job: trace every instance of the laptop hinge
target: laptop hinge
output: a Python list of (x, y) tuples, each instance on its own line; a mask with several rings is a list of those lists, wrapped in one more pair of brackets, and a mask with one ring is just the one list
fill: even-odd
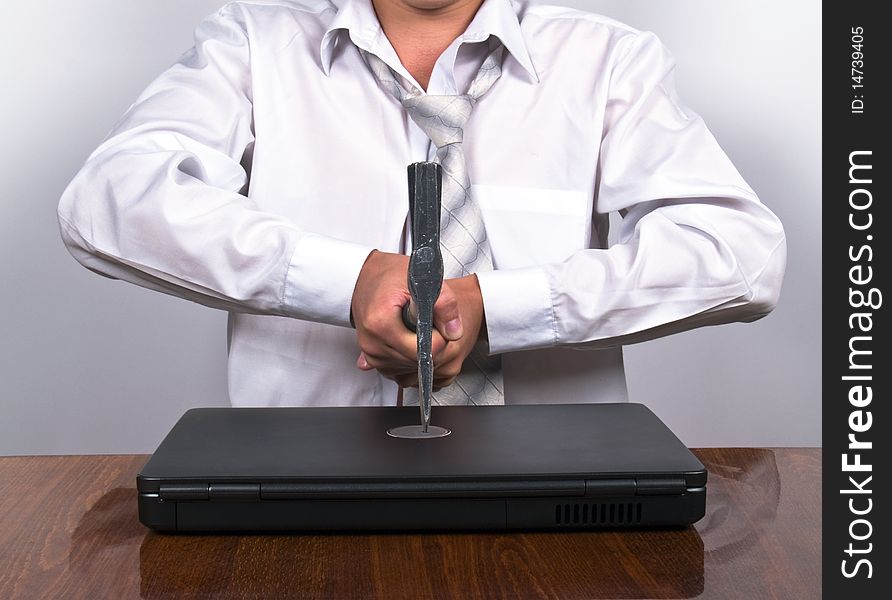
[(171, 482), (169, 483), (161, 483), (159, 487), (159, 495), (162, 500), (209, 500), (209, 487), (207, 483), (189, 483)]
[(343, 498), (355, 497), (364, 499), (373, 498), (455, 498), (569, 496), (582, 496), (585, 492), (584, 482), (580, 480), (539, 480), (506, 482), (490, 481), (369, 482), (271, 482), (261, 484), (261, 496), (263, 500)]
[(637, 478), (637, 495), (677, 495), (684, 494), (687, 490), (686, 480), (682, 477), (665, 477), (661, 478)]
[(198, 500), (216, 500), (237, 501), (244, 500), (248, 501), (260, 499), (260, 484), (256, 483), (164, 483), (160, 485), (159, 495), (162, 500), (175, 501)]
[(585, 481), (585, 496), (624, 496), (635, 495), (637, 486), (635, 479), (629, 478), (627, 479), (601, 479), (592, 480), (590, 479)]
[(211, 483), (209, 486), (209, 496), (210, 500), (245, 501), (255, 501), (260, 499), (260, 483)]

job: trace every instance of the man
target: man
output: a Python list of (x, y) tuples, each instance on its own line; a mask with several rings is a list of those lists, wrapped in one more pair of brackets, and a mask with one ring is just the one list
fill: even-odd
[[(456, 390), (481, 348), (497, 360), (484, 368), (496, 398), (457, 397), (459, 402), (617, 401), (626, 398), (621, 345), (704, 325), (759, 319), (776, 305), (785, 263), (783, 227), (741, 178), (699, 118), (679, 104), (672, 82), (673, 63), (656, 38), (605, 18), (569, 9), (498, 0), (344, 0), (335, 7), (324, 0), (229, 3), (197, 27), (195, 47), (150, 85), (91, 157), (63, 195), (59, 210), (62, 237), (77, 260), (100, 273), (229, 311), (229, 386), (233, 405), (394, 404), (414, 379), (416, 343), (399, 316), (409, 297), (406, 288), (406, 164), (442, 158), (461, 147), (461, 160), (446, 172), (453, 190), (467, 190), (472, 216), (471, 246), (491, 260), (483, 267), (452, 270), (435, 311), (436, 387)], [(418, 116), (424, 98), (465, 95), (468, 113), (456, 139), (436, 145)], [(616, 243), (608, 247), (609, 213), (623, 216)]]

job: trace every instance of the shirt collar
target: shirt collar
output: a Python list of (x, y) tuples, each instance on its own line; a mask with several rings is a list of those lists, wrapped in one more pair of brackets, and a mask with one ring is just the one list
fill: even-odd
[[(338, 4), (334, 8), (338, 11), (322, 38), (320, 49), (321, 66), (325, 74), (329, 75), (336, 45), (340, 37), (340, 31), (346, 31), (355, 45), (377, 55), (386, 60), (381, 54), (394, 54), (389, 42), (382, 44), (383, 32), (370, 0), (332, 0)], [(529, 54), (512, 0), (485, 0), (460, 39), (469, 42), (482, 42), (492, 35), (498, 38), (507, 50), (535, 81), (539, 79)]]
[(322, 68), (327, 77), (330, 73), (332, 59), (342, 31), (347, 32), (357, 46), (371, 52), (376, 39), (383, 34), (370, 0), (333, 0), (335, 15), (322, 38), (320, 49), (320, 56)]

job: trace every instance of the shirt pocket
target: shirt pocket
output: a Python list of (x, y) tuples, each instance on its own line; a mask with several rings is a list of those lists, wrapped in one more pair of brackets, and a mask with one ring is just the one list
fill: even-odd
[(473, 185), (472, 195), (480, 208), (493, 256), (495, 267), (500, 269), (519, 268), (563, 261), (575, 252), (589, 247), (591, 239), (591, 203), (588, 193), (580, 190), (562, 190), (484, 185)]

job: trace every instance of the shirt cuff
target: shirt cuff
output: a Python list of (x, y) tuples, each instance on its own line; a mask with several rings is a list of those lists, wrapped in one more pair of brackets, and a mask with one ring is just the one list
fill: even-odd
[(352, 298), (358, 276), (368, 256), (375, 248), (314, 234), (302, 234), (297, 243), (286, 275), (282, 300), (285, 313), (298, 318), (341, 326), (349, 327)]
[(524, 268), (481, 272), (476, 273), (480, 287), (483, 300), (490, 353), (495, 354), (513, 351), (549, 347), (556, 345), (556, 326), (550, 288), (545, 271), (539, 268)]

